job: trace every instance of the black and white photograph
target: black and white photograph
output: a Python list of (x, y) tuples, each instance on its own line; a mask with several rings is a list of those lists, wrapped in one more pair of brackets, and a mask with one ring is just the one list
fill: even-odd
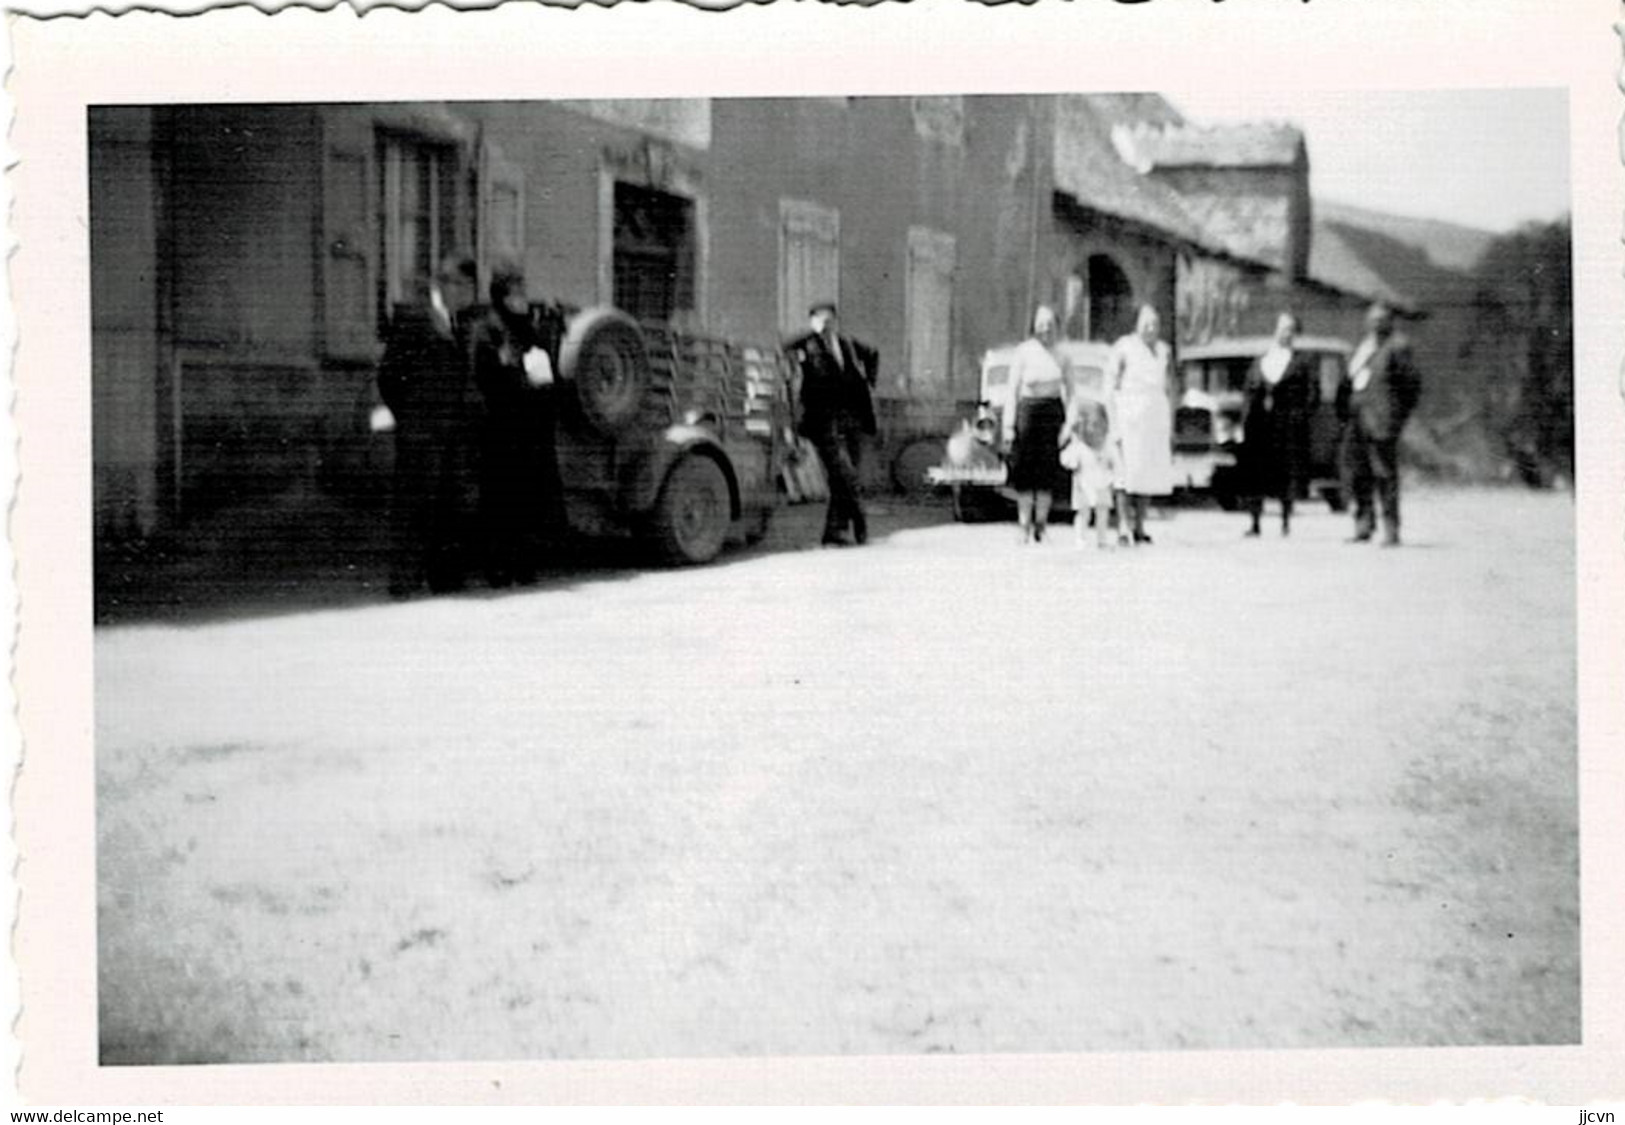
[(84, 879), (88, 1064), (127, 1077), (272, 1064), (436, 1064), (1065, 1056), (1438, 1049), (1573, 1049), (1594, 1044), (1581, 874), (1585, 593), (1576, 295), (1575, 95), (1564, 83), (1251, 86), (1169, 68), (1155, 85), (964, 87), (740, 92), (695, 75), (669, 96), (504, 96), (424, 82), (424, 96), (86, 96), (81, 112), (86, 295), (80, 525), (63, 533), (84, 555), (82, 725), (93, 862)]
[[(1574, 1043), (1579, 1031), (1569, 256), (1561, 94), (1420, 94), (1461, 149), (1438, 157), (1463, 181), (1491, 174), (1495, 129), (1535, 131), (1551, 149), (1499, 231), (1314, 199), (1314, 155), (1358, 138), (1312, 137), (1289, 118), (1207, 125), (1161, 94), (93, 108), (90, 112), (96, 518), (99, 1035), (104, 1063)], [(1088, 396), (1107, 419), (1074, 423), (1088, 466), (1064, 468), (1066, 410)], [(1388, 136), (1364, 174), (1417, 158)]]

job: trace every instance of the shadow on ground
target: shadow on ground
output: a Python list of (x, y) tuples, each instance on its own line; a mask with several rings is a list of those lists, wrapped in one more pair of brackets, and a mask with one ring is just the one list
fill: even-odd
[[(148, 623), (188, 624), (388, 602), (389, 542), (387, 523), (379, 508), (287, 502), (220, 511), (190, 527), (144, 542), (97, 546), (94, 562), (94, 620), (97, 625)], [(531, 586), (492, 590), (477, 580), (455, 597), (492, 598), (632, 577), (660, 567), (634, 539), (590, 539), (577, 537), (562, 545)], [(780, 505), (765, 538), (751, 546), (732, 540), (712, 566), (738, 565), (771, 553), (819, 548), (824, 504)], [(870, 501), (872, 538), (876, 543), (898, 529), (948, 522), (952, 517), (946, 498), (886, 496)]]

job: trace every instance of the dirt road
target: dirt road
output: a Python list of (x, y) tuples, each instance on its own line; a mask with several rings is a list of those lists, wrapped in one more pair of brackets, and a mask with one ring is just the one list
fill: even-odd
[(1306, 514), (1291, 540), (1242, 541), (1238, 517), (1189, 510), (1154, 525), (1155, 547), (1118, 552), (1016, 546), (1010, 525), (906, 527), (857, 550), (764, 554), (701, 570), (607, 574), (525, 593), (346, 608), (210, 624), (106, 627), (96, 634), (101, 1028), (103, 1062), (617, 1057), (1576, 1042), (1579, 1034), (1573, 519), (1568, 498), (1511, 493), (1412, 494), (1404, 550), (1345, 546), (1345, 518)]

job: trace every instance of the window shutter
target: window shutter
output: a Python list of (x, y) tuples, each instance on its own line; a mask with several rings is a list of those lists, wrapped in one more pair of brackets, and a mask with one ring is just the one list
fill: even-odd
[(478, 258), (482, 299), (494, 264), (505, 261), (525, 269), (525, 249), (524, 176), (522, 170), (506, 159), (496, 145), (487, 140), (480, 142), (477, 217)]
[(952, 398), (951, 371), (951, 321), (956, 249), (955, 239), (950, 235), (920, 227), (910, 227), (906, 279), (908, 393), (916, 399)]
[(379, 331), (377, 320), (377, 209), (374, 163), (375, 139), (371, 121), (363, 112), (333, 108), (324, 114), (322, 153), (322, 243), (319, 254), (323, 298), (324, 352), (329, 359), (344, 362), (372, 362), (377, 358)]
[(808, 307), (815, 301), (839, 301), (839, 211), (815, 203), (781, 199), (779, 313), (779, 329), (788, 336), (806, 328)]

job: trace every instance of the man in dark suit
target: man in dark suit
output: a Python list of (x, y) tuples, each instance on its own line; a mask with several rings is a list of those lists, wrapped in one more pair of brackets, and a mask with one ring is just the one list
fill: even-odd
[(1343, 424), (1342, 468), (1346, 488), (1355, 501), (1355, 533), (1350, 542), (1369, 542), (1376, 529), (1375, 498), (1381, 508), (1385, 546), (1400, 545), (1400, 524), (1398, 447), (1400, 435), (1421, 394), (1421, 377), (1415, 366), (1409, 340), (1395, 329), (1392, 310), (1378, 303), (1366, 314), (1367, 331), (1356, 350), (1338, 394), (1337, 409)]
[(474, 295), (474, 263), (450, 258), (434, 277), (421, 280), (414, 300), (394, 307), (387, 330), (385, 352), (377, 375), (380, 394), (394, 418), (395, 462), (391, 511), (392, 551), (389, 591), (396, 599), (412, 596), (426, 581), (433, 592), (453, 591), (463, 585), (473, 486), (472, 454), (477, 401), (473, 393), (466, 314)]
[(815, 446), (828, 478), (830, 497), (822, 540), (825, 545), (844, 545), (844, 532), (850, 526), (853, 542), (860, 545), (867, 541), (867, 525), (860, 494), (860, 470), (863, 439), (877, 431), (871, 391), (877, 377), (878, 353), (866, 345), (839, 334), (836, 306), (825, 301), (810, 309), (810, 331), (787, 345), (801, 374), (799, 433)]

